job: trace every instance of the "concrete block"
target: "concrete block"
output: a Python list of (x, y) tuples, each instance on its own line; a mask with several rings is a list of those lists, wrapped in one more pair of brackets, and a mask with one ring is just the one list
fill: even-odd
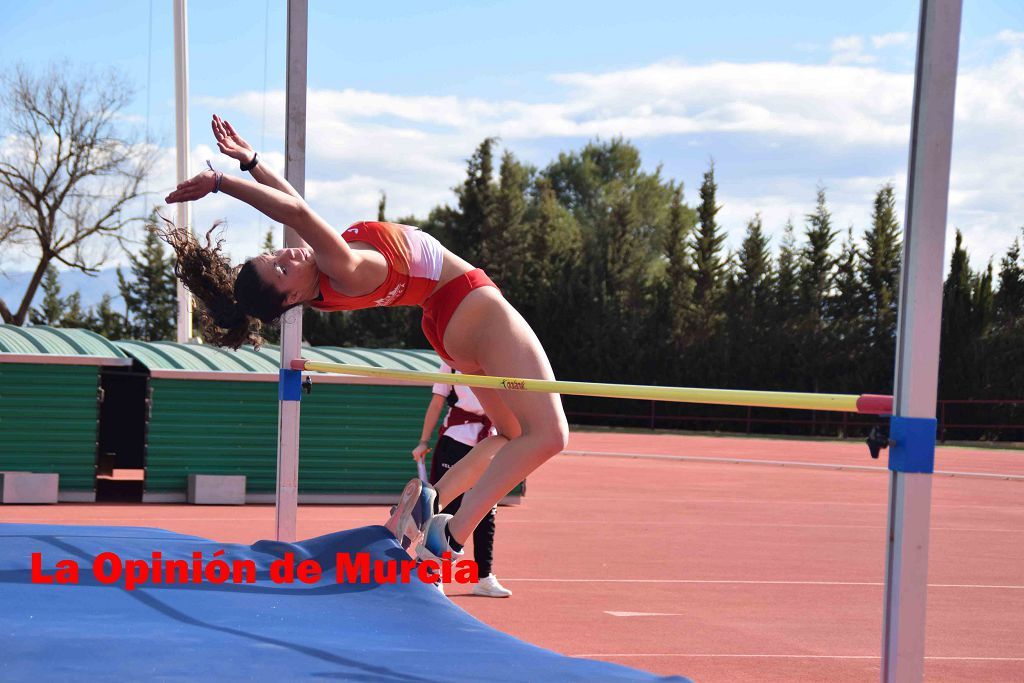
[(0, 472), (0, 502), (7, 504), (56, 504), (58, 500), (59, 473), (5, 472)]
[(245, 475), (224, 475), (190, 474), (188, 478), (187, 501), (192, 504), (211, 505), (245, 505), (246, 481)]

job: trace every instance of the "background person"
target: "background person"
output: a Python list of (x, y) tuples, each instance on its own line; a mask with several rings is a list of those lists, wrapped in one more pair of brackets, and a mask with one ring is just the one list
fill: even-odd
[[(446, 403), (448, 407), (431, 459), (429, 482), (434, 485), (447, 471), (467, 454), (483, 439), (497, 434), (470, 387), (440, 384), (433, 384), (433, 395), (425, 414), (421, 440), (411, 453), (416, 461), (423, 461), (428, 450), (428, 440)], [(480, 579), (473, 589), (473, 594), (488, 597), (510, 597), (512, 592), (500, 584), (493, 572), (493, 547), (497, 506), (495, 505), (483, 518), (473, 532), (474, 559), (478, 566)], [(461, 494), (445, 507), (441, 512), (454, 515), (458, 510), (462, 500)], [(447, 373), (456, 372), (443, 362), (438, 372)]]

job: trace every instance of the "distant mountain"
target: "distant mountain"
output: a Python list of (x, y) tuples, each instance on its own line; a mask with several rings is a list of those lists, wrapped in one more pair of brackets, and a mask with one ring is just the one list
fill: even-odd
[[(59, 271), (59, 280), (61, 287), (61, 295), (65, 297), (76, 291), (80, 292), (83, 307), (88, 308), (98, 304), (104, 294), (111, 294), (114, 309), (123, 312), (124, 303), (118, 292), (116, 268), (109, 268), (100, 271), (96, 276), (87, 275), (79, 271)], [(33, 273), (27, 272), (9, 272), (0, 274), (0, 296), (10, 309), (16, 309), (19, 305)], [(39, 305), (43, 296), (41, 286), (37, 291), (33, 301), (33, 307)]]

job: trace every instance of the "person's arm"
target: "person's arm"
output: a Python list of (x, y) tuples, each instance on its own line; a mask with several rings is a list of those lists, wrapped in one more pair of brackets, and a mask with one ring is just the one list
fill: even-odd
[(212, 192), (219, 191), (243, 201), (273, 220), (290, 226), (307, 242), (314, 252), (318, 268), (333, 279), (343, 280), (351, 278), (363, 259), (358, 253), (351, 249), (338, 232), (311, 209), (301, 197), (290, 195), (274, 188), (251, 181), (207, 170), (180, 184), (165, 199), (168, 203), (195, 201)]
[[(244, 165), (249, 166), (256, 155), (256, 150), (238, 134), (229, 122), (213, 114), (211, 126), (220, 151)], [(289, 182), (264, 163), (259, 161), (249, 172), (258, 183), (268, 186), (301, 199), (301, 196)]]
[[(213, 115), (211, 125), (218, 147), (222, 153), (240, 162), (240, 169), (243, 165), (249, 167), (255, 159), (256, 165), (249, 169), (250, 176), (259, 183), (301, 199), (301, 195), (286, 179), (276, 173), (267, 165), (256, 159), (257, 152), (236, 132), (228, 121), (221, 119), (218, 115)], [(311, 246), (300, 236), (300, 243), (289, 245), (298, 248)], [(292, 231), (297, 235), (298, 231)]]
[(412, 452), (413, 458), (418, 461), (423, 460), (428, 449), (429, 439), (436, 425), (445, 404), (445, 397), (434, 393), (425, 414), (423, 426), (421, 434), (421, 439)]

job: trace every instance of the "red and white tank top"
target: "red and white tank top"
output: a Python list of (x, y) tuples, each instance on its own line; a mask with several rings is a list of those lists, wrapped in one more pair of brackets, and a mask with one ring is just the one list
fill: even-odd
[(412, 226), (383, 222), (359, 222), (350, 227), (341, 234), (346, 242), (366, 242), (383, 254), (389, 271), (383, 283), (372, 292), (359, 296), (347, 296), (333, 289), (330, 284), (330, 278), (323, 272), (320, 276), (320, 298), (312, 302), (312, 307), (325, 311), (356, 310), (381, 306), (410, 306), (421, 305), (432, 292), (441, 275), (443, 259), (443, 247), (436, 239)]

